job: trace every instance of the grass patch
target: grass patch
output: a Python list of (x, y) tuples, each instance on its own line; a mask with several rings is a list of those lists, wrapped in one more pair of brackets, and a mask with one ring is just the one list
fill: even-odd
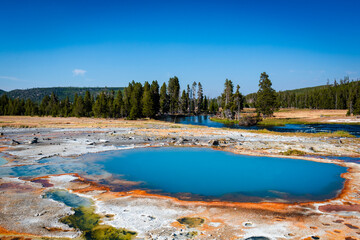
[(191, 217), (182, 217), (184, 218), (180, 218), (176, 220), (181, 224), (185, 225), (189, 228), (195, 228), (202, 225), (205, 221), (204, 219), (196, 217), (195, 218)]
[(257, 123), (257, 125), (262, 126), (284, 126), (287, 124), (310, 124), (309, 122), (298, 120), (300, 119), (292, 118), (280, 118), (282, 119), (276, 118), (266, 118), (261, 121)]
[(306, 152), (294, 149), (289, 149), (285, 152), (282, 152), (281, 154), (289, 156), (289, 155), (298, 156), (303, 156), (307, 154)]
[(334, 131), (336, 132), (328, 133), (322, 133), (324, 132), (314, 133), (317, 135), (324, 136), (337, 137), (342, 137), (353, 138), (357, 137), (353, 135), (346, 131)]
[(276, 133), (278, 132), (274, 132), (267, 129), (261, 129), (257, 130), (249, 130), (250, 132), (261, 133)]
[(83, 232), (83, 237), (88, 240), (130, 240), (136, 236), (136, 232), (130, 231), (123, 229), (118, 229), (111, 226), (105, 225), (99, 225), (101, 217), (98, 214), (94, 213), (94, 207), (85, 207), (81, 206), (83, 207), (73, 208), (75, 212), (73, 215), (67, 216), (61, 219), (60, 221), (74, 228), (78, 229)]

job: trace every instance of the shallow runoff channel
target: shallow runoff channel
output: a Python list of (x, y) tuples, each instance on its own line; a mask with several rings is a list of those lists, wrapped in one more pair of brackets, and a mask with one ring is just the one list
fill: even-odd
[(241, 126), (237, 124), (228, 124), (212, 121), (210, 120), (211, 116), (207, 115), (201, 115), (197, 116), (184, 116), (180, 117), (176, 116), (170, 116), (159, 119), (164, 121), (177, 123), (184, 124), (188, 124), (205, 126), (219, 128), (230, 128), (250, 130), (266, 129), (271, 131), (280, 132), (300, 132), (311, 133), (326, 132), (345, 131), (357, 137), (360, 137), (360, 125), (342, 124), (287, 124), (284, 126)]

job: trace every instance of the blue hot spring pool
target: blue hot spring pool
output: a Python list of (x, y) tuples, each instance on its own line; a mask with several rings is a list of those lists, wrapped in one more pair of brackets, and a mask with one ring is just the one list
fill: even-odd
[(116, 177), (132, 181), (141, 182), (136, 188), (145, 189), (151, 192), (179, 197), (181, 199), (204, 200), (249, 201), (255, 202), (264, 200), (285, 201), (303, 201), (322, 200), (335, 197), (343, 187), (344, 180), (340, 175), (346, 172), (346, 168), (337, 165), (294, 159), (237, 155), (232, 153), (203, 148), (149, 148), (110, 152), (98, 154), (101, 160), (94, 161)]

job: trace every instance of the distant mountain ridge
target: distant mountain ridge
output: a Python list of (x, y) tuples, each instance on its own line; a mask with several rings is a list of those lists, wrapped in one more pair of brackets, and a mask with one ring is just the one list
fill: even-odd
[(9, 97), (14, 99), (16, 98), (29, 99), (35, 102), (39, 102), (47, 95), (51, 95), (52, 92), (61, 100), (66, 98), (67, 95), (72, 102), (76, 93), (80, 96), (84, 96), (86, 91), (88, 91), (94, 96), (98, 95), (100, 92), (105, 91), (105, 92), (123, 90), (123, 87), (52, 87), (50, 88), (41, 88), (21, 89), (17, 89), (6, 92), (6, 91), (0, 89), (0, 96), (5, 94)]

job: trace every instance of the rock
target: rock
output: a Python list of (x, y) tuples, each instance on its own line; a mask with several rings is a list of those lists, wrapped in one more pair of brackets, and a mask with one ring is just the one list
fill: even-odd
[(12, 138), (12, 143), (10, 144), (15, 145), (19, 145), (21, 143), (17, 141), (13, 139)]
[(193, 139), (192, 141), (194, 145), (195, 143), (195, 145), (199, 143), (199, 139)]
[(183, 144), (189, 141), (189, 140), (182, 137), (180, 137), (178, 141), (177, 140), (176, 144)]
[(219, 146), (219, 141), (217, 140), (213, 140), (215, 139), (211, 140), (208, 142), (210, 146)]
[(29, 144), (34, 144), (38, 143), (38, 139), (39, 138), (35, 137), (33, 139), (29, 141)]
[(5, 134), (2, 132), (1, 131), (0, 136), (3, 136)]
[(228, 143), (232, 143), (237, 142), (232, 138), (227, 138), (224, 140)]
[(252, 227), (253, 225), (254, 224), (250, 222), (247, 222), (243, 223), (243, 226), (248, 227)]

